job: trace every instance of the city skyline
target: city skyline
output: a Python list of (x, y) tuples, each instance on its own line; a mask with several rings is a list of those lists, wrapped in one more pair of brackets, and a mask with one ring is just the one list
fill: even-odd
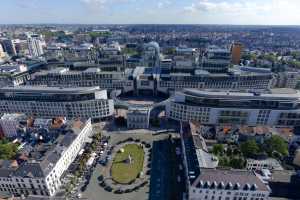
[(250, 2), (245, 0), (240, 0), (236, 1), (230, 0), (189, 0), (185, 1), (171, 0), (97, 0), (57, 0), (49, 1), (27, 0), (4, 0), (1, 5), (0, 24), (34, 24), (39, 23), (80, 24), (217, 24), (248, 25), (300, 25), (300, 16), (297, 11), (300, 6), (300, 2), (296, 0), (255, 0)]

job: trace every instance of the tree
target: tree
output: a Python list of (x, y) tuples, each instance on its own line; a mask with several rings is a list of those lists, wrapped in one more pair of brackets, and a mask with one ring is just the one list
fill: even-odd
[(300, 61), (289, 61), (288, 64), (292, 67), (300, 69)]
[(138, 51), (134, 49), (130, 48), (124, 48), (123, 50), (122, 48), (122, 53), (125, 54), (130, 55), (128, 56), (139, 55)]
[(224, 148), (223, 144), (215, 144), (214, 146), (213, 144), (213, 148), (212, 151), (214, 155), (222, 155), (224, 152)]
[(229, 157), (224, 156), (226, 157), (219, 157), (219, 165), (218, 163), (219, 166), (226, 167), (230, 166), (230, 162), (228, 158)]
[(94, 137), (95, 140), (98, 141), (101, 139), (101, 132), (99, 132), (95, 134)]
[(247, 60), (256, 60), (257, 58), (256, 54), (250, 53), (246, 53), (242, 55), (242, 59)]
[(300, 59), (300, 51), (295, 51), (291, 52), (291, 55), (296, 59)]
[(242, 158), (238, 157), (235, 157), (230, 159), (230, 163), (229, 163), (232, 168), (237, 169), (243, 169), (245, 166), (245, 162)]
[(256, 141), (252, 139), (242, 143), (240, 146), (242, 154), (246, 157), (253, 157), (259, 153), (259, 147), (256, 142)]
[(11, 159), (16, 156), (17, 150), (17, 145), (13, 143), (9, 143), (6, 139), (4, 139), (0, 141), (0, 159), (4, 159), (7, 160)]
[(277, 135), (273, 135), (270, 139), (266, 140), (265, 144), (266, 148), (267, 146), (266, 151), (269, 155), (269, 156), (273, 156), (273, 153), (276, 152), (280, 153), (283, 156), (287, 156), (288, 154), (288, 145), (284, 140), (284, 139)]

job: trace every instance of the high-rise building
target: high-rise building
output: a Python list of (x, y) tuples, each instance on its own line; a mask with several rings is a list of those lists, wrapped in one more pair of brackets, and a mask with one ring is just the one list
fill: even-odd
[(17, 55), (18, 54), (26, 54), (27, 51), (28, 53), (28, 45), (27, 40), (13, 39), (15, 40), (12, 40), (13, 43), (15, 47)]
[(241, 58), (242, 54), (243, 46), (241, 43), (235, 42), (234, 42), (231, 47), (232, 61), (231, 59), (232, 64), (239, 65)]
[(6, 38), (2, 38), (1, 40), (0, 38), (0, 43), (1, 43), (4, 50), (8, 55), (12, 56), (16, 55), (16, 51), (15, 46), (12, 40)]
[(201, 70), (205, 70), (211, 73), (226, 73), (228, 70), (230, 64), (231, 54), (230, 56), (230, 51), (227, 49), (222, 49), (215, 46), (210, 46), (206, 51), (203, 56), (202, 59), (202, 63), (200, 64), (200, 68)]
[(144, 45), (144, 56), (143, 54), (144, 65), (148, 67), (159, 67), (160, 61), (160, 48), (158, 43), (154, 42), (151, 42)]
[(0, 59), (4, 58), (6, 56), (3, 48), (0, 42)]
[(33, 35), (28, 35), (27, 41), (28, 45), (29, 55), (32, 57), (38, 57), (44, 54), (43, 47), (44, 43), (42, 38), (41, 36), (36, 34), (31, 34)]

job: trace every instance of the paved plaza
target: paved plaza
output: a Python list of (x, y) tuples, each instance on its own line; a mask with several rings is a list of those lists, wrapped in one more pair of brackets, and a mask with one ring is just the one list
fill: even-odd
[[(100, 181), (97, 179), (101, 175), (107, 173), (107, 170), (111, 167), (108, 165), (105, 167), (99, 164), (98, 163), (95, 169), (92, 174), (89, 185), (88, 185), (86, 190), (83, 192), (82, 197), (91, 200), (98, 200), (102, 199), (104, 200), (108, 199), (113, 200), (149, 200), (149, 190), (150, 192), (149, 184), (137, 190), (130, 193), (114, 194), (116, 193), (106, 191), (99, 185)], [(110, 136), (109, 146), (115, 146), (118, 142), (123, 141), (129, 138), (138, 139), (146, 142), (151, 144), (155, 141), (165, 140), (169, 137), (168, 133), (157, 135), (153, 135), (154, 131), (142, 130), (132, 130), (128, 131), (122, 131), (110, 132), (102, 131), (104, 136)], [(149, 180), (147, 181), (151, 182), (149, 176), (147, 176)]]

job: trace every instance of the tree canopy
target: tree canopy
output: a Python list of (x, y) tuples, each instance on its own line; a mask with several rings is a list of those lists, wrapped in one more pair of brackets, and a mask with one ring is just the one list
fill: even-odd
[(17, 151), (17, 144), (9, 143), (7, 140), (3, 139), (1, 140), (0, 141), (0, 159), (4, 159), (7, 160), (11, 159), (16, 155)]
[(272, 156), (274, 152), (278, 152), (279, 153), (283, 156), (287, 156), (288, 154), (288, 145), (284, 140), (284, 139), (277, 135), (273, 135), (270, 139), (266, 140), (265, 144), (267, 148), (266, 147), (266, 152), (270, 155), (268, 156)]
[(222, 155), (224, 151), (224, 148), (223, 144), (216, 144), (214, 145), (213, 146), (213, 147), (212, 151), (214, 155)]
[(240, 149), (241, 149), (242, 154), (246, 157), (253, 157), (259, 153), (259, 147), (256, 142), (255, 140), (248, 140), (248, 141), (241, 143)]

